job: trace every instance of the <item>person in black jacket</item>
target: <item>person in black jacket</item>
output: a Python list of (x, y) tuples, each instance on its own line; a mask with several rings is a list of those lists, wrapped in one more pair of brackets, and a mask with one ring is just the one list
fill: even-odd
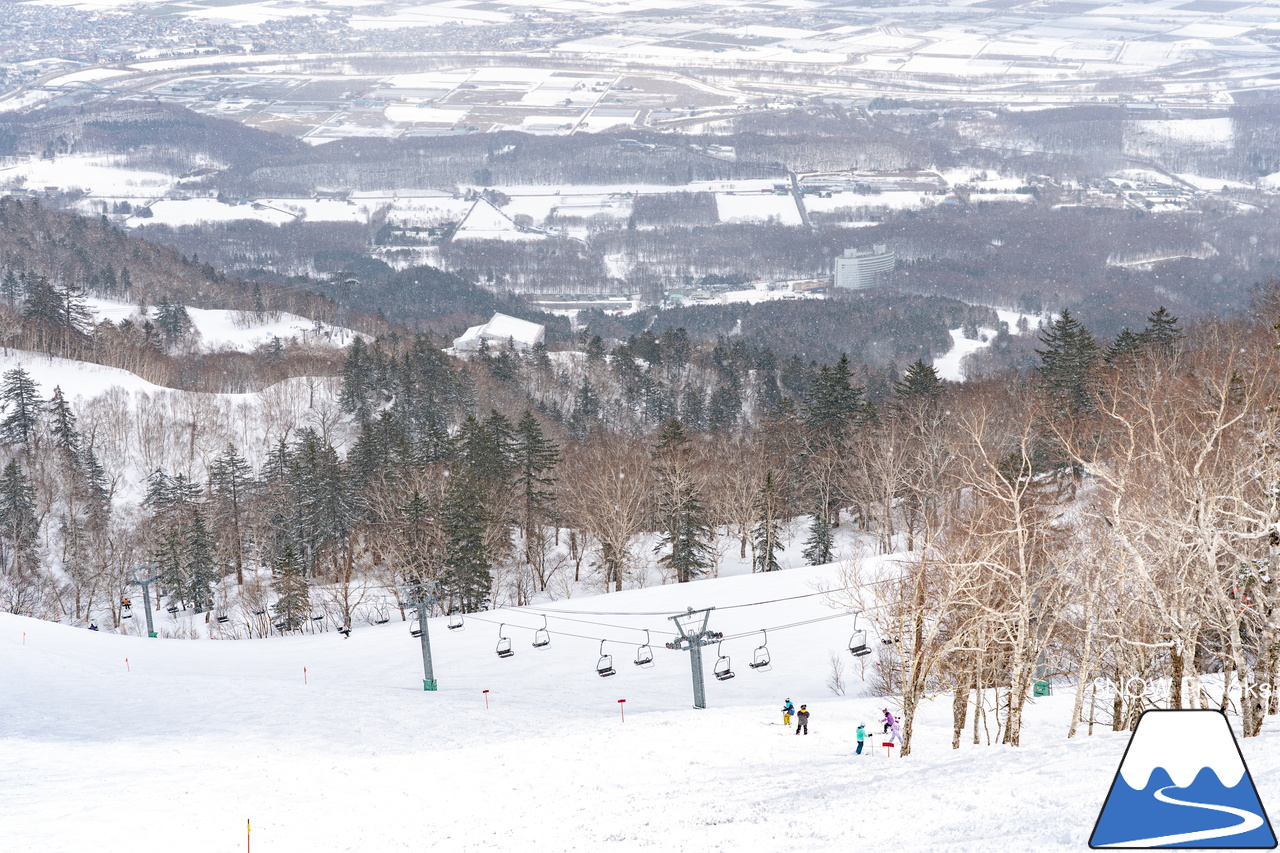
[(800, 735), (802, 727), (806, 737), (808, 733), (808, 722), (810, 714), (807, 710), (807, 706), (802, 704), (798, 713), (797, 718), (798, 722), (796, 731), (796, 735)]

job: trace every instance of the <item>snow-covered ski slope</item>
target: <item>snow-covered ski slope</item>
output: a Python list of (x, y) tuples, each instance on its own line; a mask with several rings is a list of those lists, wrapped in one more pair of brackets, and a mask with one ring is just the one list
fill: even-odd
[[(728, 636), (835, 614), (814, 587), (839, 575), (830, 565), (577, 598), (468, 618), (463, 631), (448, 631), (443, 618), (429, 624), (439, 692), (423, 692), (419, 646), (403, 622), (356, 629), (348, 641), (335, 632), (239, 642), (163, 640), (99, 633), (8, 615), (0, 616), (0, 844), (4, 851), (241, 851), (250, 819), (253, 850), (280, 853), (413, 850), (470, 851), (1083, 851), (1123, 753), (1128, 735), (1105, 732), (1066, 741), (1070, 695), (1034, 701), (1021, 748), (950, 746), (949, 696), (925, 703), (912, 757), (887, 759), (874, 723), (886, 702), (866, 695), (845, 647), (854, 621), (848, 616), (769, 632), (773, 670), (754, 672), (747, 665), (760, 634), (724, 642), (737, 677), (724, 683), (711, 677), (716, 647), (706, 650), (708, 710), (691, 710), (689, 655), (661, 647), (671, 634), (666, 613), (715, 605), (710, 627)], [(1270, 718), (1264, 736), (1240, 742), (1264, 804), (1280, 810), (1280, 739)], [(779, 709), (787, 697), (812, 710), (811, 734), (798, 737), (781, 725)], [(832, 651), (846, 661), (849, 695), (837, 697), (826, 687)], [(642, 670), (631, 663), (645, 626), (651, 628), (656, 665)], [(594, 672), (602, 637), (614, 659), (617, 675), (603, 679)], [(517, 654), (497, 658), (498, 622), (504, 622)], [(854, 729), (864, 721), (870, 733), (868, 754), (854, 756)], [(544, 612), (553, 635), (545, 650), (530, 647)]]

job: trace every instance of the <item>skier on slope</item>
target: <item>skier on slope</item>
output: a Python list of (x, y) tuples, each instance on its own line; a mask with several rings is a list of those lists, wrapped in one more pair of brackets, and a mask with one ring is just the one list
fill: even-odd
[(802, 704), (799, 712), (797, 716), (797, 724), (796, 735), (800, 735), (802, 727), (806, 737), (808, 733), (808, 722), (810, 714), (807, 710), (807, 706)]
[(860, 724), (856, 731), (857, 747), (856, 754), (862, 754), (866, 738), (866, 729), (865, 724)]
[(883, 733), (888, 734), (893, 726), (895, 725), (895, 719), (894, 717), (888, 708), (883, 708)]
[(784, 720), (784, 725), (789, 726), (795, 709), (791, 699), (785, 699), (782, 711)]
[(891, 724), (891, 731), (890, 742), (901, 745), (902, 740), (902, 736), (898, 720), (895, 718)]

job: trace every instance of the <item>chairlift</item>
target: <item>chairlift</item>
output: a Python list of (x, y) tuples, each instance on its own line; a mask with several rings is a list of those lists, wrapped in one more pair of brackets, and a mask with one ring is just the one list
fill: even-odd
[(611, 676), (617, 674), (612, 663), (612, 656), (604, 653), (604, 645), (606, 641), (602, 640), (600, 648), (600, 656), (596, 668), (597, 674), (603, 677)]
[(171, 605), (166, 608), (167, 612), (171, 614), (176, 614), (179, 609), (176, 605)]
[(132, 618), (133, 615), (131, 611), (131, 601), (127, 598), (123, 598), (121, 602), (121, 619), (127, 619)]
[(652, 667), (654, 659), (653, 655), (653, 651), (649, 644), (649, 632), (646, 628), (646, 643), (638, 647), (634, 664), (639, 667), (646, 668)]
[(313, 615), (310, 620), (314, 622), (322, 621), (325, 617), (322, 615)]
[(496, 646), (495, 651), (498, 656), (502, 658), (506, 658), (515, 655), (510, 638), (505, 637), (503, 631), (506, 623), (501, 623), (499, 631), (499, 640)]
[(411, 623), (410, 634), (414, 637), (420, 637), (422, 634), (421, 620), (415, 617)]
[(762, 645), (756, 648), (754, 653), (753, 660), (749, 663), (749, 667), (758, 671), (767, 671), (771, 669), (771, 657), (767, 645), (767, 630), (762, 628), (762, 633), (764, 637)]
[(266, 610), (264, 609), (254, 610), (254, 615), (261, 616), (266, 615)]
[(855, 613), (855, 629), (850, 639), (848, 648), (851, 654), (856, 657), (862, 657), (870, 654), (870, 650), (867, 645), (867, 634), (865, 629), (857, 629), (857, 623), (858, 617)]
[(374, 620), (374, 624), (386, 624), (390, 621), (389, 617), (385, 617), (380, 619)]
[(550, 645), (550, 636), (547, 624), (547, 617), (544, 613), (544, 623), (543, 627), (535, 630), (532, 645), (535, 648), (542, 648)]
[(725, 681), (734, 678), (736, 674), (731, 670), (730, 658), (721, 652), (722, 642), (717, 644), (717, 652), (718, 658), (714, 666), (713, 671), (715, 676), (718, 680)]
[(219, 614), (216, 618), (218, 623), (225, 623), (229, 621), (229, 617), (225, 614)]
[(464, 629), (463, 613), (459, 611), (449, 615), (447, 626), (448, 630), (459, 630)]

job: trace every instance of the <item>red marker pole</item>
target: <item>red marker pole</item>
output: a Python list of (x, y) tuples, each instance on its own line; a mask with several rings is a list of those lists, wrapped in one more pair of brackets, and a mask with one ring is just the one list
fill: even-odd
[(619, 705), (621, 713), (622, 718), (622, 722), (625, 723), (625, 699), (619, 699), (617, 701)]
[(127, 658), (125, 659), (127, 670), (127, 671), (131, 673), (131, 667), (129, 663), (129, 659)]
[(482, 691), (485, 700), (486, 710), (490, 709), (489, 708), (489, 704), (488, 695), (490, 691), (486, 689)]

